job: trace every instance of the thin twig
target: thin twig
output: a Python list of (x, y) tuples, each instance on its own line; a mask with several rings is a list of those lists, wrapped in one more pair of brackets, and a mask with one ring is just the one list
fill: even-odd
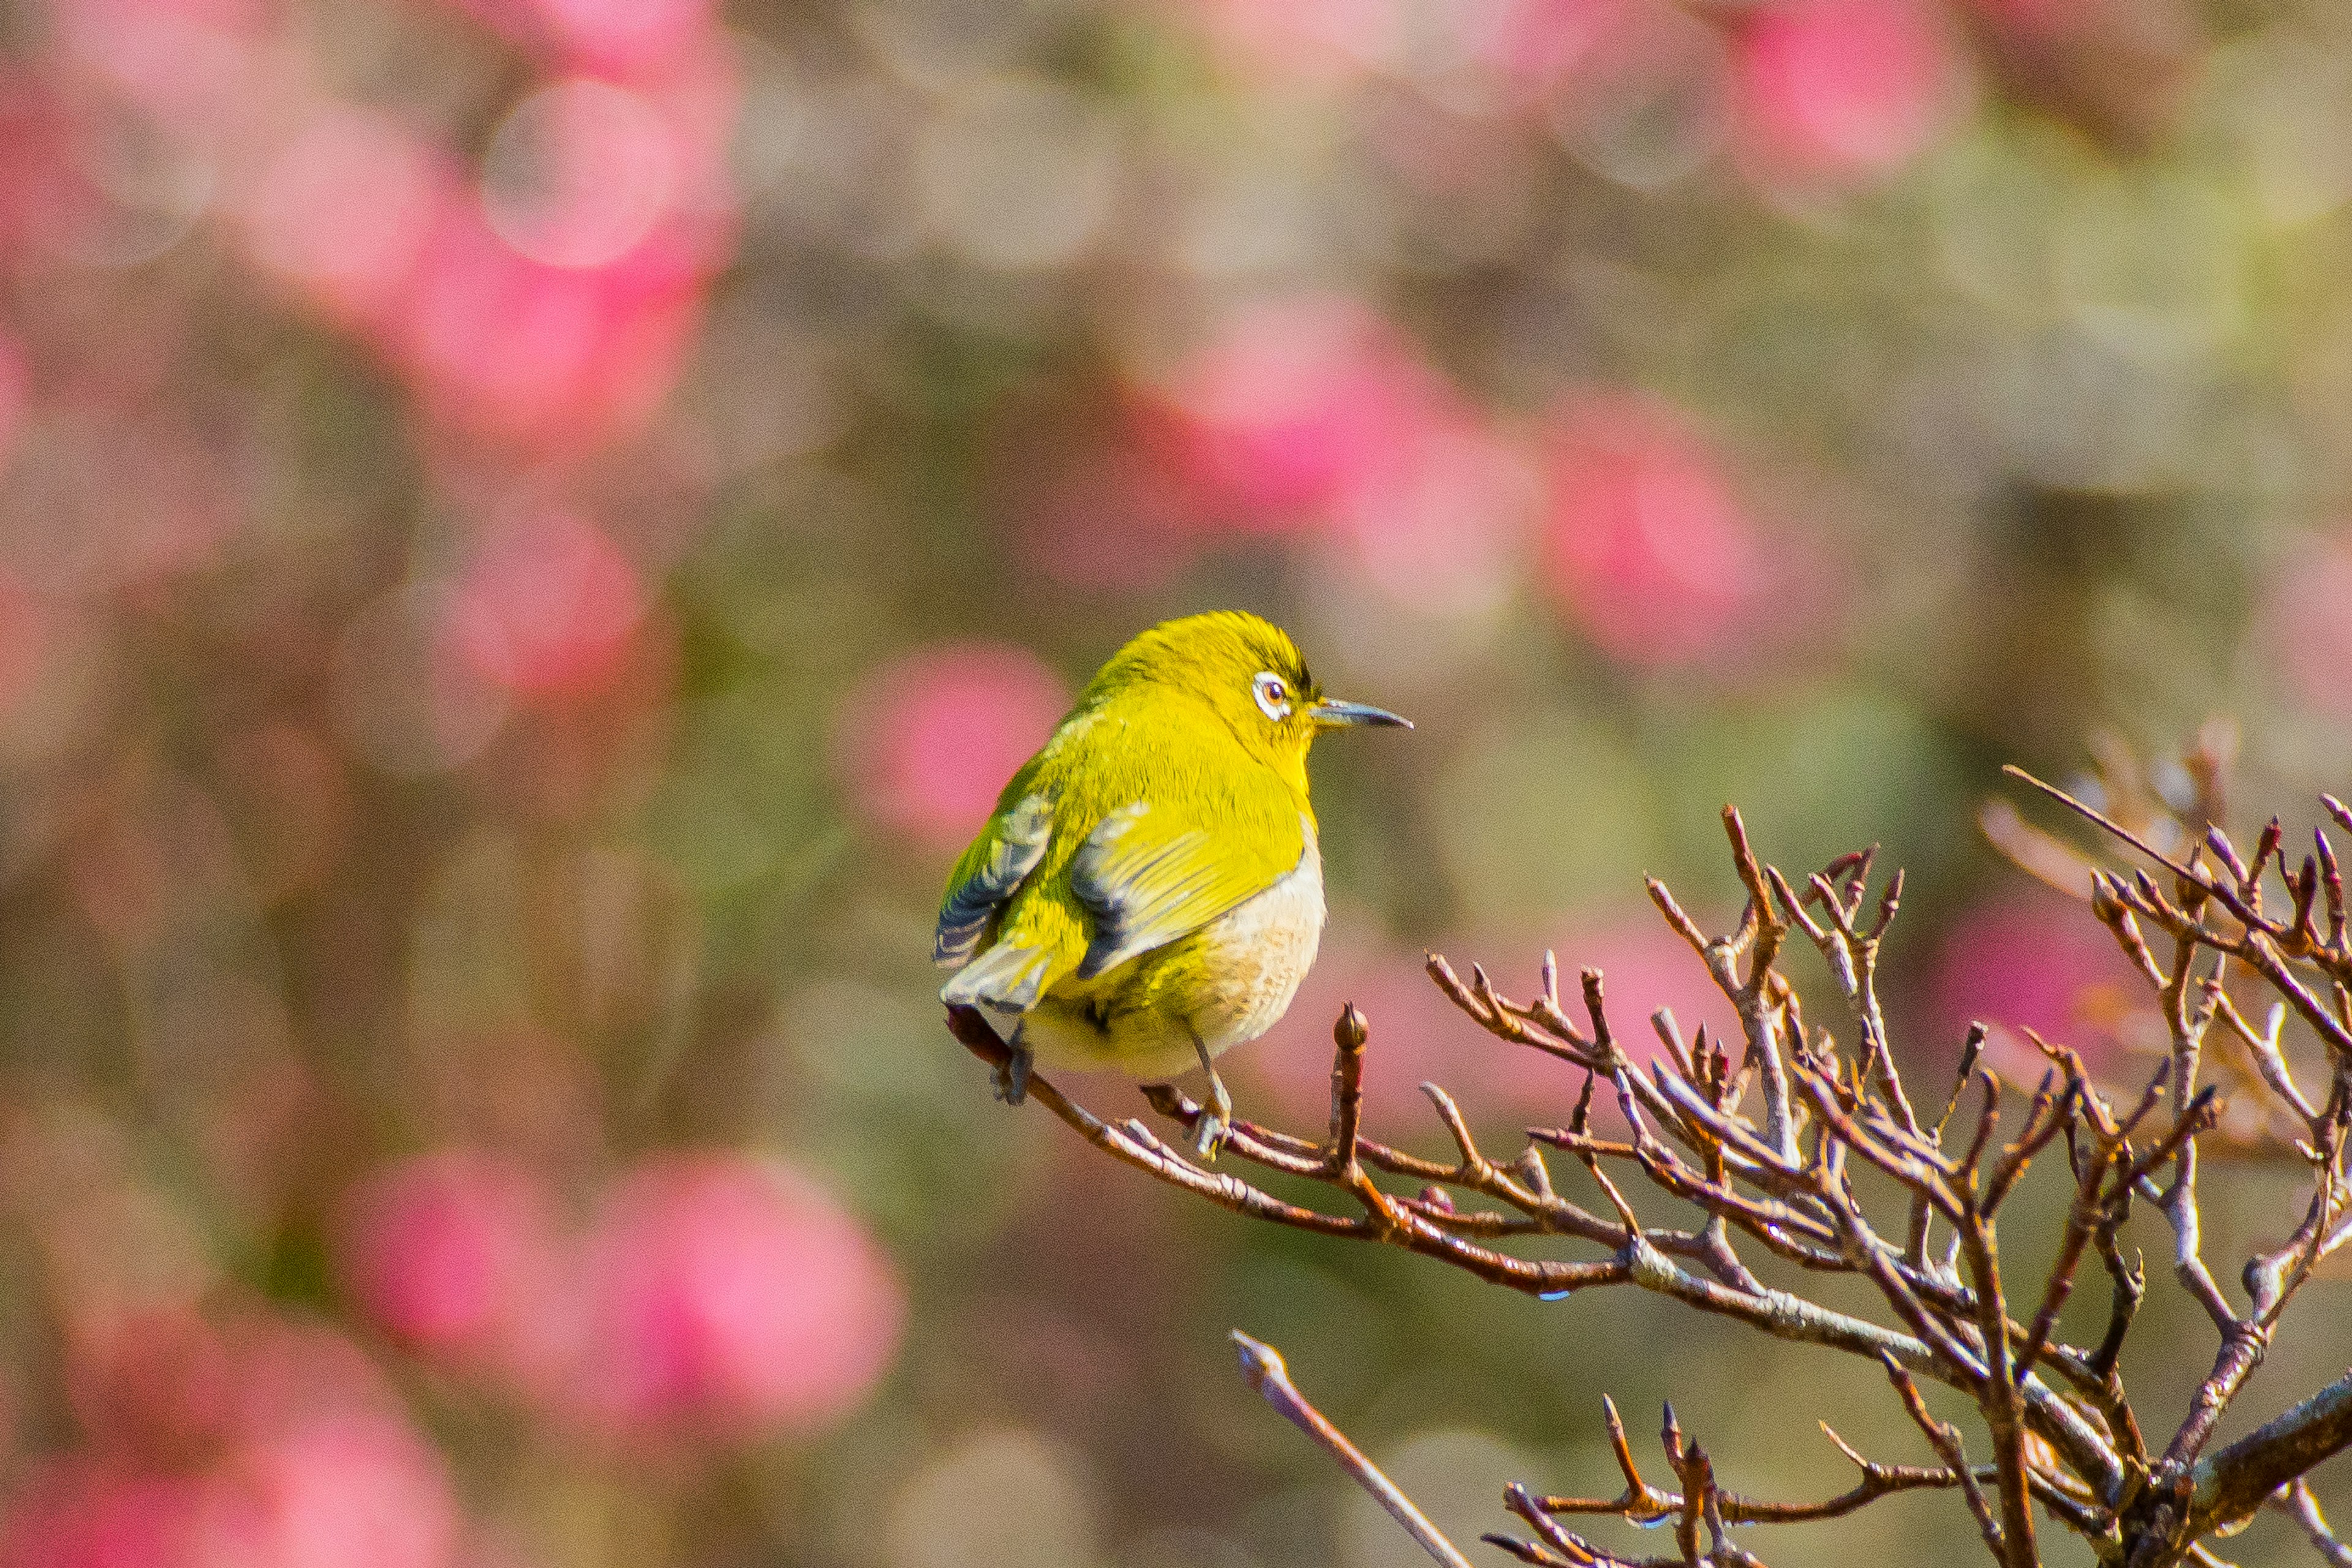
[(1453, 1545), (1418, 1507), (1297, 1389), (1290, 1380), (1283, 1357), (1272, 1347), (1235, 1329), (1232, 1333), (1244, 1379), (1279, 1413), (1321, 1447), (1369, 1494), (1384, 1508), (1427, 1554), (1446, 1568), (1471, 1568), (1467, 1559)]

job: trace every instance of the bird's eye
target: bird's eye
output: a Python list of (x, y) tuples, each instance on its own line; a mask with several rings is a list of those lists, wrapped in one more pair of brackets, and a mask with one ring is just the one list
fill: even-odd
[(1254, 693), (1257, 705), (1270, 720), (1279, 721), (1288, 717), (1291, 711), (1288, 689), (1282, 678), (1270, 672), (1262, 672), (1254, 679)]

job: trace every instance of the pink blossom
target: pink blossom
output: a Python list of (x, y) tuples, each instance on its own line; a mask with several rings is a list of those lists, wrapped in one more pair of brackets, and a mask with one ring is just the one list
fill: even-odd
[(2037, 1083), (2048, 1062), (2022, 1034), (2027, 1028), (2082, 1051), (2095, 1072), (2112, 1068), (2130, 1035), (2129, 1017), (2146, 1007), (2144, 989), (2136, 973), (2087, 907), (2045, 889), (2031, 889), (1972, 910), (1953, 925), (1942, 941), (1931, 988), (1934, 1015), (1955, 1047), (1970, 1022), (1989, 1025), (1988, 1063), (2012, 1082)]
[(1003, 467), (1008, 474), (1001, 510), (1024, 569), (1071, 588), (1134, 595), (1167, 584), (1193, 557), (1204, 538), (1181, 482), (1136, 440), (1121, 437), (1084, 441), (1075, 447), (1057, 430), (1053, 440), (1019, 443)]
[(1914, 160), (1950, 120), (1963, 81), (1961, 63), (1942, 21), (1920, 0), (1801, 0), (1755, 10), (1738, 30), (1738, 99), (1743, 150), (1752, 166), (1767, 181), (1865, 181), (1888, 176)]
[(1457, 412), (1457, 397), (1392, 329), (1352, 300), (1316, 298), (1262, 306), (1247, 313), (1180, 366), (1164, 385), (1146, 395), (1146, 418), (1209, 515), (1236, 526), (1273, 531), (1317, 522), (1383, 486), (1432, 426), (1450, 421)]
[(1376, 588), (1401, 605), (1426, 613), (1465, 615), (1492, 610), (1507, 600), (1524, 574), (1523, 555), (1542, 488), (1533, 461), (1516, 441), (1464, 418), (1429, 422), (1402, 452), (1388, 480), (1354, 496), (1338, 515), (1333, 535), (1340, 558)]
[(834, 726), (835, 763), (853, 805), (876, 823), (931, 847), (959, 847), (988, 817), (1004, 784), (1045, 742), (1069, 704), (1068, 689), (1056, 673), (1025, 650), (1006, 645), (974, 642), (931, 645), (887, 663), (852, 688), (836, 709)]
[(457, 585), (452, 626), (459, 651), (482, 678), (521, 695), (558, 696), (593, 689), (606, 684), (623, 664), (644, 610), (644, 593), (635, 566), (602, 531), (572, 512), (550, 510), (525, 513), (495, 522), (477, 542), (474, 557)]
[(1663, 405), (1631, 395), (1571, 399), (1554, 417), (1548, 524), (1550, 586), (1587, 636), (1610, 655), (1636, 667), (1668, 668), (1723, 663), (1762, 642), (1770, 631), (1772, 583), (1764, 540), (1714, 451), (1683, 418)]
[(400, 1162), (368, 1179), (347, 1200), (341, 1229), (343, 1268), (363, 1312), (391, 1336), (423, 1352), (465, 1368), (514, 1370), (529, 1329), (526, 1320), (550, 1295), (558, 1251), (551, 1199), (532, 1171), (487, 1152), (449, 1149)]
[(254, 111), (263, 71), (267, 14), (259, 0), (66, 0), (49, 15), (58, 37), (117, 90), (158, 118), (183, 130), (217, 131), (222, 122)]
[(263, 1315), (235, 1315), (217, 1321), (173, 1310), (83, 1327), (68, 1342), (68, 1390), (89, 1447), (39, 1466), (10, 1502), (8, 1529), (0, 1537), (0, 1568), (449, 1568), (459, 1534), (458, 1508), (438, 1456), (413, 1429), (375, 1369), (343, 1337), (325, 1328)]
[(0, 718), (5, 718), (35, 691), (47, 661), (52, 631), (49, 613), (14, 573), (0, 567)]
[(266, 155), (242, 201), (247, 245), (261, 268), (346, 329), (377, 336), (388, 330), (426, 242), (449, 205), (462, 198), (456, 178), (424, 140), (406, 132), (390, 117), (373, 110), (334, 105), (318, 112)]
[[(572, 78), (524, 99), (491, 142), (482, 192), (472, 190), (449, 153), (385, 114), (325, 100), (283, 134), (257, 137), (239, 200), (247, 247), (263, 270), (389, 361), (436, 423), (475, 440), (539, 457), (592, 453), (639, 430), (673, 388), (700, 321), (707, 281), (732, 248), (732, 201), (723, 159), (740, 94), (728, 53), (700, 29), (697, 46), (636, 89)], [(662, 7), (618, 7), (606, 21), (652, 20)], [(530, 28), (547, 21), (532, 5)]]
[(564, 451), (592, 450), (642, 426), (674, 385), (701, 316), (705, 260), (697, 244), (658, 232), (607, 267), (558, 267), (524, 258), (492, 232), (478, 208), (467, 205), (445, 210), (418, 262), (392, 327), (391, 353), (413, 381), (428, 412), (456, 428), (488, 441)]
[(453, 1561), (462, 1531), (460, 1518), (443, 1463), (404, 1421), (387, 1415), (335, 1411), (242, 1448), (212, 1478), (196, 1521), (189, 1560), (194, 1568), (446, 1568)]
[(811, 1433), (862, 1404), (893, 1357), (905, 1315), (904, 1300), (890, 1264), (857, 1222), (811, 1183), (780, 1167), (732, 1155), (706, 1154), (660, 1158), (640, 1165), (606, 1195), (586, 1243), (580, 1291), (586, 1323), (572, 1394), (578, 1412), (594, 1426), (619, 1436), (743, 1438)]
[(179, 1475), (144, 1473), (87, 1453), (54, 1458), (37, 1466), (8, 1502), (5, 1529), (0, 1529), (0, 1568), (197, 1568), (193, 1547), (203, 1493), (199, 1483)]
[(1536, 104), (1586, 81), (1647, 7), (1646, 0), (1503, 0), (1482, 50), (1488, 64)]
[(706, 0), (455, 0), (458, 6), (510, 41), (558, 62), (615, 77), (639, 76), (663, 70), (716, 32), (712, 5)]
[(73, 152), (76, 132), (74, 113), (53, 85), (19, 78), (0, 80), (0, 244), (12, 249), (68, 247), (67, 237), (87, 221), (93, 199)]
[(1402, 43), (1402, 7), (1395, 0), (1189, 0), (1195, 16), (1226, 58), (1244, 69), (1313, 85), (1333, 85), (1376, 68)]
[(578, 77), (542, 89), (518, 106), (499, 129), (485, 162), (482, 198), (488, 219), (499, 236), (522, 255), (552, 267), (593, 268), (617, 261), (643, 241), (677, 197), (683, 151), (674, 129), (646, 99), (607, 82)]
[[(13, 340), (0, 334), (0, 474), (5, 474), (17, 430), (31, 403), (30, 372), (21, 350)], [(0, 134), (5, 134), (5, 118), (0, 118)], [(0, 222), (0, 231), (5, 231), (5, 222)]]
[(238, 1424), (236, 1357), (217, 1327), (186, 1305), (173, 1304), (68, 1323), (63, 1373), (67, 1400), (79, 1427), (99, 1447), (168, 1464), (212, 1448)]

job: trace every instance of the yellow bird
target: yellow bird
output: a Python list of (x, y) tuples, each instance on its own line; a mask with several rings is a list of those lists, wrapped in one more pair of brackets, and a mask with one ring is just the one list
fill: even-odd
[(1340, 726), (1410, 724), (1384, 710), (1324, 698), (1288, 635), (1253, 615), (1222, 611), (1174, 620), (1140, 634), (1101, 668), (1042, 750), (1013, 776), (990, 820), (951, 872), (937, 924), (934, 961), (957, 971), (940, 993), (945, 1003), (979, 1008), (1012, 1049), (996, 1084), (1000, 1098), (1019, 1104), (1032, 1063), (1123, 1071), (1141, 1080), (1169, 1078), (1198, 1062), (1208, 1073), (1215, 1108), (1199, 1125), (1200, 1152), (1213, 1158), (1232, 1120), (1232, 1100), (1213, 1067), (1217, 1053), (1265, 1033), (1283, 1015), (1314, 959), (1326, 913), (1316, 820), (1309, 802), (1306, 756), (1318, 732)]

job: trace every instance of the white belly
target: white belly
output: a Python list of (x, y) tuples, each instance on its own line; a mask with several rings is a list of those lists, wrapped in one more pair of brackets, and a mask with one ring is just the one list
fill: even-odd
[(1262, 1036), (1283, 1016), (1316, 956), (1327, 912), (1318, 844), (1310, 831), (1297, 868), (1202, 930), (1204, 942), (1217, 956), (1216, 970), (1224, 979), (1215, 989), (1215, 999), (1194, 1022), (1213, 1053)]

